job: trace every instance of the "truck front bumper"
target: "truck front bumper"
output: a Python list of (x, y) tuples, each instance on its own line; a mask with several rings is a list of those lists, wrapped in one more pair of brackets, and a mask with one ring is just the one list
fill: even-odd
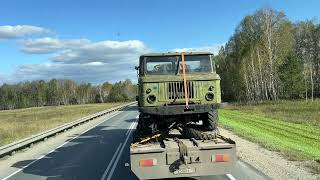
[(214, 104), (206, 104), (202, 105), (196, 104), (191, 104), (187, 107), (184, 105), (170, 105), (166, 106), (146, 107), (139, 107), (139, 111), (142, 113), (152, 114), (161, 115), (174, 115), (193, 114), (206, 113), (220, 107), (220, 104), (218, 103)]

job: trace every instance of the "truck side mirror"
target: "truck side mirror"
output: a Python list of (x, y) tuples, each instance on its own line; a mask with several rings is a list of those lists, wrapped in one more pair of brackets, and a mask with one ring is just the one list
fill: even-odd
[(139, 71), (139, 66), (135, 66), (135, 70), (137, 71), (137, 75), (138, 77), (140, 72)]

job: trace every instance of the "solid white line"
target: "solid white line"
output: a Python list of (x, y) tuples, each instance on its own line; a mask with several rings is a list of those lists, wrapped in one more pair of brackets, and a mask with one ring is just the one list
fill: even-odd
[(125, 135), (127, 136), (131, 128), (134, 126), (135, 122), (132, 122), (130, 126)]
[[(133, 130), (134, 126), (130, 128), (130, 131), (124, 143), (121, 148), (120, 153), (119, 153), (117, 158), (114, 164), (113, 165), (113, 166), (110, 172), (108, 178), (107, 176), (107, 180), (110, 180), (111, 179), (115, 169), (116, 168), (120, 158), (124, 149), (124, 148), (126, 145), (129, 138), (130, 137)], [(136, 122), (137, 121), (133, 122), (136, 123)], [(105, 179), (100, 179), (103, 180)]]
[(133, 124), (134, 123), (131, 123), (126, 133), (125, 132), (126, 137), (129, 132)]
[(236, 180), (236, 178), (230, 174), (226, 174), (227, 177), (231, 180)]
[(101, 176), (101, 180), (104, 180), (107, 175), (108, 172), (110, 168), (113, 163), (114, 160), (118, 154), (121, 146), (122, 146), (122, 143), (120, 143), (117, 149), (108, 165), (107, 168), (104, 173), (102, 177)]
[(127, 136), (129, 132), (132, 127), (133, 125), (134, 127), (134, 123), (137, 122), (138, 117), (139, 119), (139, 114), (138, 116), (137, 114), (136, 121), (132, 122), (130, 126), (125, 135)]
[(59, 148), (63, 146), (73, 140), (77, 138), (83, 134), (87, 132), (92, 129), (108, 120), (121, 113), (123, 113), (119, 111), (113, 115), (109, 117), (105, 120), (90, 128), (76, 136), (60, 145), (54, 149), (48, 152), (44, 155), (41, 156), (35, 160), (24, 166), (20, 169), (16, 171), (4, 178), (1, 180), (6, 180), (15, 175), (24, 169), (28, 167), (39, 160), (43, 158), (49, 154), (53, 152)]

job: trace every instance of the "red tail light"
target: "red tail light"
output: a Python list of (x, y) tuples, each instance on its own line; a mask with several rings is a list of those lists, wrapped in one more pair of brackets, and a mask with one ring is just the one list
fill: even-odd
[(141, 168), (142, 167), (151, 167), (155, 165), (157, 165), (157, 160), (155, 159), (147, 159), (143, 160), (140, 160), (139, 164)]
[(217, 162), (228, 162), (230, 159), (229, 154), (215, 154), (217, 155), (213, 155), (212, 160), (212, 161)]

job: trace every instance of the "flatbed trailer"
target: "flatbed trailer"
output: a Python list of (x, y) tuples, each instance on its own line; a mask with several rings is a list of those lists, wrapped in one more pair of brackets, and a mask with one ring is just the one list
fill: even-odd
[(209, 176), (227, 174), (231, 172), (237, 160), (236, 153), (236, 147), (235, 142), (228, 138), (219, 135), (215, 140), (205, 140), (185, 139), (178, 135), (173, 135), (160, 142), (156, 142), (142, 145), (140, 144), (131, 144), (130, 151), (131, 169), (139, 179), (157, 179), (168, 178), (191, 177)]

